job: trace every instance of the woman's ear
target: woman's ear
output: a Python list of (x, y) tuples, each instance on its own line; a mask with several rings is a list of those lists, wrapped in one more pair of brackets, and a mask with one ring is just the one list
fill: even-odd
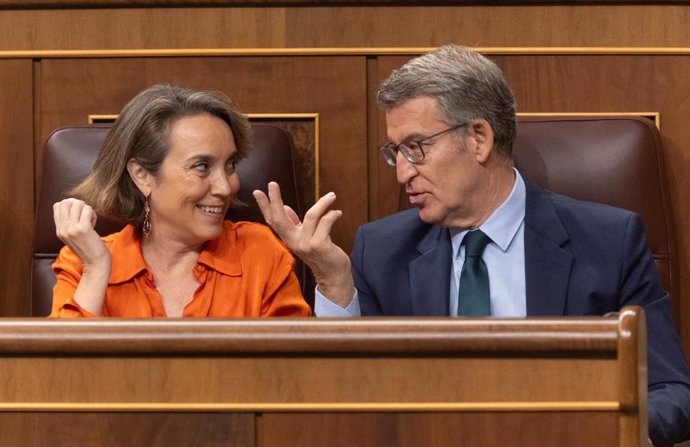
[(140, 191), (145, 197), (149, 196), (151, 192), (150, 184), (151, 178), (151, 174), (145, 169), (133, 158), (130, 158), (127, 163), (127, 169), (130, 177), (134, 183)]

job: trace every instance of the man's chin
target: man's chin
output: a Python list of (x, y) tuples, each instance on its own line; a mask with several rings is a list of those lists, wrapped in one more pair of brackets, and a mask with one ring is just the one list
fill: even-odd
[(428, 224), (438, 224), (439, 220), (438, 215), (437, 215), (432, 212), (427, 208), (423, 207), (418, 207), (419, 216), (422, 221)]

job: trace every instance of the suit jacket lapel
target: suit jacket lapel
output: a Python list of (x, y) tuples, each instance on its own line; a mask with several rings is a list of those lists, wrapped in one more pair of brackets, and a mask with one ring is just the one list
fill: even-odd
[(533, 184), (526, 182), (527, 190), (525, 225), (525, 261), (527, 312), (527, 316), (564, 315), (570, 275), (573, 260), (572, 255), (561, 247), (568, 241), (569, 237), (554, 207), (550, 194)]
[(452, 249), (448, 230), (437, 227), (431, 226), (429, 231), (417, 246), (420, 256), (411, 262), (408, 267), (409, 273), (413, 311), (414, 316), (449, 316), (449, 289)]

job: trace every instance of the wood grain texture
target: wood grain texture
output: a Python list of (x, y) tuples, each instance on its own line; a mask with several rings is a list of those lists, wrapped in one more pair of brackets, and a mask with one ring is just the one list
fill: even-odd
[(476, 47), (513, 47), (518, 46), (559, 47), (606, 46), (637, 47), (690, 47), (690, 31), (687, 26), (690, 16), (690, 4), (638, 5), (622, 5), (534, 4), (525, 6), (511, 5), (449, 5), (435, 2), (431, 5), (378, 5), (366, 7), (328, 4), (294, 7), (279, 3), (259, 7), (230, 5), (185, 6), (160, 3), (153, 7), (117, 8), (52, 8), (48, 5), (31, 9), (6, 7), (0, 15), (0, 50), (44, 50), (182, 48), (412, 47), (429, 47), (454, 42)]
[(0, 250), (4, 255), (0, 260), (0, 296), (11, 297), (0, 301), (0, 315), (9, 316), (28, 315), (29, 305), (29, 294), (26, 286), (30, 278), (29, 273), (33, 219), (33, 202), (34, 192), (32, 176), (34, 159), (33, 154), (33, 132), (32, 65), (31, 60), (0, 60), (0, 85), (2, 89), (2, 101), (0, 101), (0, 121), (2, 128), (0, 136)]
[[(403, 5), (410, 6), (426, 6), (430, 3), (423, 0), (66, 0), (0, 0), (0, 8), (15, 8), (19, 9), (36, 8), (92, 8), (115, 7), (122, 8), (145, 7), (195, 7), (218, 6), (241, 7), (281, 6), (362, 6), (366, 7), (386, 5), (397, 6)], [(520, 5), (524, 6), (535, 5), (590, 4), (592, 0), (504, 0), (500, 3), (507, 5)], [(435, 0), (434, 5), (481, 5), (487, 3), (479, 0)], [(656, 2), (648, 0), (601, 0), (597, 4), (612, 4), (616, 5), (635, 4), (655, 4)], [(664, 4), (689, 4), (688, 0), (666, 0)]]
[[(90, 404), (125, 403), (135, 407), (148, 403), (157, 404), (200, 405), (200, 410), (211, 411), (214, 405), (225, 405), (228, 410), (264, 411), (276, 405), (296, 410), (337, 404), (343, 408), (379, 408), (420, 410), (428, 405), (437, 410), (445, 404), (482, 404), (491, 408), (498, 402), (515, 407), (516, 403), (530, 402), (539, 406), (569, 402), (585, 405), (598, 403), (611, 409), (619, 400), (616, 359), (561, 356), (554, 354), (552, 358), (525, 358), (516, 354), (499, 358), (470, 358), (439, 353), (437, 358), (414, 356), (381, 359), (373, 356), (320, 354), (307, 357), (288, 353), (281, 356), (231, 355), (164, 357), (125, 356), (111, 357), (97, 356), (54, 358), (32, 357), (0, 359), (5, 380), (0, 386), (0, 402), (21, 404), (28, 403), (55, 403)], [(580, 389), (571, 385), (575, 381), (589, 385)], [(601, 377), (612, 378), (603, 384)]]
[[(227, 320), (205, 319), (84, 319), (48, 320), (4, 319), (0, 321), (0, 353), (22, 355), (44, 355), (56, 352), (66, 355), (102, 354), (119, 355), (166, 353), (170, 355), (213, 354), (233, 355), (260, 352), (266, 354), (303, 353), (367, 353), (371, 354), (392, 353), (414, 356), (428, 356), (437, 353), (473, 353), (498, 349), (513, 352), (529, 352), (547, 357), (553, 354), (571, 356), (597, 352), (599, 358), (614, 357), (622, 336), (615, 331), (619, 324), (614, 318), (539, 318), (507, 320), (489, 319), (452, 319), (437, 317), (431, 318), (383, 319), (377, 318), (345, 319), (245, 319)], [(536, 338), (532, 337), (538, 330), (544, 331)]]
[(628, 310), (623, 310), (620, 315), (619, 351), (622, 359), (629, 359), (634, 358), (639, 360), (626, 363), (621, 361), (619, 372), (621, 405), (622, 409), (630, 408), (634, 411), (624, 413), (619, 422), (619, 429), (621, 445), (637, 444), (642, 446), (648, 442), (641, 427), (648, 427), (647, 370), (647, 339), (638, 335), (647, 333), (646, 320), (635, 313)]
[(286, 46), (291, 47), (405, 47), (436, 46), (451, 42), (476, 47), (513, 47), (518, 46), (559, 47), (603, 46), (644, 47), (664, 46), (681, 47), (690, 45), (690, 31), (687, 26), (690, 16), (689, 5), (638, 5), (632, 6), (598, 5), (543, 5), (521, 6), (503, 5), (469, 6), (443, 6), (435, 2), (424, 7), (406, 6), (391, 7), (383, 6), (363, 8), (347, 7), (317, 8), (313, 7), (289, 8), (286, 12)]
[[(18, 440), (13, 445), (25, 445), (28, 437), (38, 446), (52, 429), (60, 443), (67, 434), (66, 420), (93, 425), (93, 429), (77, 435), (88, 445), (116, 445), (126, 429), (135, 445), (163, 445), (175, 436), (188, 442), (167, 445), (250, 445), (253, 438), (263, 446), (319, 445), (379, 445), (396, 440), (395, 445), (451, 445), (455, 433), (469, 445), (495, 445), (510, 434), (535, 445), (556, 445), (559, 438), (575, 441), (593, 440), (594, 445), (639, 446), (633, 435), (626, 444), (617, 429), (622, 417), (634, 419), (645, 406), (628, 400), (640, 384), (621, 379), (622, 369), (644, 371), (644, 358), (626, 359), (639, 351), (621, 348), (627, 331), (638, 331), (639, 309), (631, 309), (626, 318), (532, 319), (364, 319), (350, 320), (290, 319), (258, 320), (83, 320), (61, 321), (16, 319), (0, 321), (0, 370), (0, 411), (9, 416), (0, 422), (4, 439)], [(646, 439), (646, 427), (632, 423), (625, 426)]]
[(7, 10), (0, 12), (0, 50), (58, 49), (153, 48), (182, 48), (283, 47), (285, 43), (285, 31), (284, 8), (262, 8), (258, 9), (242, 8), (162, 8), (114, 9), (61, 9)]
[[(0, 403), (91, 404), (203, 404), (248, 405), (257, 409), (277, 404), (298, 406), (326, 404), (356, 405), (360, 404), (422, 407), (431, 404), (514, 402), (621, 402), (621, 386), (638, 386), (634, 380), (621, 381), (620, 364), (637, 351), (620, 351), (619, 340), (625, 333), (618, 319), (580, 319), (476, 320), (431, 318), (394, 320), (360, 319), (355, 321), (302, 319), (208, 320), (7, 320), (0, 322), (0, 365), (5, 379), (0, 383)], [(589, 383), (588, 387), (572, 387), (573, 383)], [(636, 407), (628, 398), (626, 410)], [(639, 314), (631, 309), (633, 321)]]
[(329, 439), (329, 447), (345, 447), (356, 446), (379, 447), (397, 446), (402, 447), (432, 446), (437, 447), (535, 445), (570, 447), (591, 446), (604, 447), (634, 445), (621, 443), (615, 430), (617, 419), (614, 413), (508, 413), (497, 413), (370, 414), (265, 414), (262, 429), (264, 440), (263, 447), (297, 447), (311, 445), (321, 445), (322, 440)]
[(4, 413), (0, 421), (0, 428), (4, 444), (10, 446), (36, 446), (69, 447), (75, 446), (144, 447), (195, 446), (206, 447), (234, 446), (239, 447), (254, 447), (254, 416), (250, 414), (196, 413), (138, 413), (28, 412)]

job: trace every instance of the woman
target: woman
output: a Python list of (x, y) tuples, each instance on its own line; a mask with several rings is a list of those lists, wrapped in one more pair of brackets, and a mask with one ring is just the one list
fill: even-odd
[[(66, 244), (53, 265), (57, 280), (53, 294), (52, 317), (222, 317), (305, 316), (311, 314), (293, 271), (294, 258), (267, 227), (256, 223), (223, 221), (225, 214), (240, 186), (235, 167), (251, 148), (249, 121), (222, 95), (214, 92), (195, 91), (170, 85), (156, 85), (141, 92), (126, 105), (106, 138), (91, 174), (71, 192), (76, 196), (53, 205), (57, 236)], [(123, 230), (102, 238), (94, 230), (97, 213), (127, 223)]]

